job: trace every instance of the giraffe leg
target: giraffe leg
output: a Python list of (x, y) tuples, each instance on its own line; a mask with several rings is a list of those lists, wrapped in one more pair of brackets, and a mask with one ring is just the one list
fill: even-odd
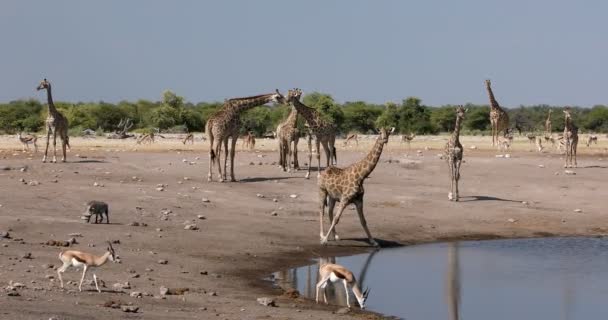
[(321, 172), (320, 159), (320, 144), (321, 144), (319, 139), (317, 138), (315, 142), (316, 148), (316, 156), (318, 164), (317, 178), (318, 177), (319, 177)]
[(212, 182), (212, 170), (215, 159), (217, 155), (214, 152), (213, 148), (214, 138), (210, 131), (209, 127), (208, 129), (209, 143), (210, 143), (209, 152), (209, 163), (208, 178), (208, 182)]
[(45, 152), (42, 162), (45, 163), (47, 159), (49, 145), (51, 133), (52, 133), (50, 129), (48, 128), (47, 129), (46, 147)]
[(289, 141), (285, 141), (286, 149), (287, 170), (287, 172), (291, 173), (292, 171), (292, 163), (291, 165), (292, 157), (291, 142)]
[(67, 155), (66, 154), (67, 150), (66, 152), (67, 143), (66, 143), (68, 138), (67, 137), (67, 133), (66, 133), (61, 137), (62, 147), (62, 153), (63, 157), (62, 158), (62, 162), (66, 162)]
[(307, 172), (305, 176), (305, 179), (309, 179), (310, 177), (310, 173), (312, 165), (312, 138), (309, 134), (307, 137), (308, 153), (308, 167)]
[(229, 152), (228, 144), (230, 137), (226, 137), (224, 141), (223, 139), (224, 155), (224, 164), (223, 166), (224, 170), (223, 175), (223, 180), (226, 181), (227, 181), (227, 176), (228, 172), (227, 165), (228, 160)]
[(296, 170), (300, 170), (300, 164), (298, 161), (298, 141), (301, 139), (297, 137), (295, 137), (293, 141), (293, 169)]
[(574, 141), (573, 146), (573, 150), (572, 152), (574, 160), (574, 166), (576, 169), (577, 165), (577, 151), (578, 139)]
[[(448, 163), (450, 171), (450, 176), (451, 186), (450, 191), (448, 195), (448, 199), (451, 201), (453, 200), (454, 184), (454, 168), (453, 161), (451, 158)], [(451, 155), (447, 155), (450, 157), (451, 157)]]
[(325, 153), (326, 157), (326, 168), (329, 167), (332, 161), (332, 154), (328, 141), (324, 141), (321, 143)]
[(455, 164), (455, 178), (454, 191), (455, 195), (454, 197), (455, 201), (459, 201), (459, 185), (460, 173), (461, 159), (458, 159)]
[(329, 162), (333, 165), (337, 165), (337, 157), (335, 145), (335, 139), (336, 139), (335, 135), (334, 135), (330, 137), (328, 144), (330, 152), (331, 161)]
[(326, 245), (328, 238), (329, 234), (331, 234), (334, 230), (346, 206), (349, 202), (347, 198), (342, 198), (338, 207), (338, 212), (334, 219), (333, 220), (331, 225), (326, 235), (321, 239), (321, 243), (322, 245)]
[(56, 129), (53, 133), (53, 158), (52, 162), (54, 163), (58, 162), (56, 160), (56, 143), (57, 137), (57, 133)]
[[(331, 224), (332, 220), (333, 222), (335, 203), (336, 205), (336, 200), (330, 197), (328, 197), (328, 215), (329, 223)], [(333, 232), (329, 235), (330, 239), (333, 239), (334, 241), (338, 241), (339, 239), (336, 228), (334, 228)]]
[(372, 236), (367, 226), (366, 220), (364, 216), (363, 207), (363, 196), (361, 195), (359, 199), (358, 199), (354, 202), (356, 207), (358, 216), (359, 216), (360, 222), (369, 240), (370, 244), (376, 247), (379, 247), (379, 245)]
[(216, 158), (216, 162), (218, 170), (218, 178), (219, 182), (224, 182), (223, 176), (222, 174), (221, 159), (221, 155), (220, 155), (222, 147), (222, 141), (220, 140), (218, 140), (216, 147), (216, 152), (215, 150)]
[(324, 229), (323, 218), (327, 201), (328, 194), (325, 190), (321, 189), (320, 188), (319, 193), (320, 208), (319, 213), (320, 233), (320, 238), (322, 239), (324, 235)]
[(234, 171), (234, 162), (236, 147), (238, 139), (238, 135), (232, 137), (230, 155), (231, 168), (230, 166), (231, 172), (231, 182), (236, 182)]

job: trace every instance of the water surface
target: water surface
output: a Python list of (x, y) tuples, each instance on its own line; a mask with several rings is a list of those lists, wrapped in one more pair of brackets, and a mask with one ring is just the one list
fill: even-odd
[[(417, 319), (465, 319), (469, 320), (532, 319), (603, 319), (608, 317), (608, 238), (543, 238), (536, 239), (499, 240), (433, 244), (383, 250), (360, 255), (330, 259), (349, 268), (355, 275), (363, 288), (370, 287), (371, 291), (367, 304), (368, 309), (410, 320)], [(304, 296), (314, 299), (318, 268), (317, 264), (274, 273), (277, 284), (285, 288), (294, 287)], [(331, 304), (345, 305), (344, 291), (341, 284), (327, 290), (327, 294)], [(356, 305), (356, 299), (351, 295), (351, 304)]]

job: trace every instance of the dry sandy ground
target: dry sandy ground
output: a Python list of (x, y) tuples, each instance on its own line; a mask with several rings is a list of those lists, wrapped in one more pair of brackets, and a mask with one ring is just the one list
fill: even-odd
[[(354, 210), (347, 210), (338, 227), (343, 241), (324, 248), (319, 245), (316, 177), (305, 181), (302, 170), (295, 174), (283, 173), (272, 163), (277, 160), (275, 141), (258, 141), (258, 147), (266, 151), (236, 153), (236, 183), (206, 183), (207, 154), (201, 141), (192, 146), (169, 140), (150, 146), (135, 146), (133, 141), (111, 142), (104, 139), (88, 140), (72, 139), (73, 150), (68, 154), (68, 163), (41, 164), (41, 154), (22, 153), (12, 137), (3, 137), (0, 156), (0, 178), (0, 231), (9, 230), (12, 239), (0, 239), (0, 319), (106, 319), (110, 318), (153, 319), (328, 319), (338, 307), (317, 305), (306, 300), (286, 297), (263, 278), (274, 271), (302, 264), (319, 255), (342, 255), (369, 250)], [(591, 148), (580, 146), (579, 168), (573, 170), (576, 175), (565, 175), (559, 153), (537, 153), (521, 138), (510, 158), (496, 158), (497, 151), (489, 151), (487, 138), (465, 138), (466, 153), (462, 171), (461, 189), (462, 203), (447, 202), (449, 181), (446, 164), (437, 157), (445, 137), (425, 137), (412, 144), (411, 151), (394, 139), (389, 144), (378, 166), (366, 183), (365, 212), (372, 234), (386, 245), (402, 245), (452, 239), (481, 239), (503, 237), (531, 237), (561, 235), (605, 235), (608, 230), (606, 187), (608, 159), (605, 142)], [(64, 281), (72, 280), (65, 291), (59, 288), (55, 270), (59, 265), (58, 254), (62, 248), (41, 244), (49, 240), (68, 240), (70, 232), (82, 234), (74, 248), (102, 254), (106, 240), (120, 240), (114, 246), (122, 261), (121, 265), (110, 263), (97, 270), (97, 276), (106, 282), (101, 295), (88, 283), (80, 294), (75, 285), (81, 274), (73, 269), (65, 273)], [(109, 202), (111, 225), (83, 224), (80, 219), (85, 202), (94, 199)], [(347, 165), (361, 158), (371, 143), (369, 139), (361, 142), (359, 148), (338, 146), (340, 165)], [(140, 308), (138, 313), (130, 314), (101, 305), (110, 300), (133, 304)], [(160, 286), (190, 288), (185, 295), (158, 296)], [(11, 281), (25, 284), (18, 297), (9, 297), (5, 289)], [(278, 307), (263, 307), (255, 301), (262, 296), (276, 298)], [(374, 318), (372, 314), (353, 311), (339, 318)], [(130, 282), (131, 289), (115, 292), (112, 284)], [(141, 298), (130, 297), (132, 290), (152, 294)], [(199, 230), (184, 230), (185, 223), (198, 225)], [(165, 221), (162, 209), (172, 210)], [(157, 184), (166, 184), (164, 191), (157, 191)], [(307, 163), (302, 150), (300, 163)], [(130, 226), (133, 221), (147, 226)], [(477, 150), (468, 149), (473, 144), (480, 146)], [(31, 252), (30, 260), (22, 257)], [(27, 185), (36, 180), (40, 185)]]

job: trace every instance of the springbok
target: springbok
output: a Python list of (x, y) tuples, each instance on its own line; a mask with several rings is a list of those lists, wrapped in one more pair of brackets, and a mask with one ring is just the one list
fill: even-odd
[(319, 303), (319, 290), (323, 288), (323, 294), (324, 302), (328, 304), (327, 298), (325, 290), (329, 282), (335, 283), (341, 280), (345, 288), (346, 302), (348, 307), (350, 308), (349, 295), (349, 285), (359, 304), (361, 309), (365, 309), (365, 303), (370, 291), (368, 288), (362, 293), (353, 273), (343, 266), (337, 264), (325, 263), (319, 267), (319, 272), (321, 280), (316, 284), (316, 302)]
[[(83, 266), (83, 273), (79, 285), (79, 291), (82, 292), (82, 283), (89, 268), (101, 267), (103, 265), (109, 260), (115, 263), (120, 261), (114, 250), (109, 240), (107, 250), (102, 256), (97, 256), (89, 253), (73, 250), (69, 250), (60, 252), (59, 257), (63, 264), (57, 271), (60, 282), (61, 288), (64, 288), (64, 286), (61, 274), (66, 271), (68, 267), (72, 266), (76, 268)], [(101, 293), (101, 291), (98, 286), (96, 274), (93, 274), (94, 281), (97, 291)]]

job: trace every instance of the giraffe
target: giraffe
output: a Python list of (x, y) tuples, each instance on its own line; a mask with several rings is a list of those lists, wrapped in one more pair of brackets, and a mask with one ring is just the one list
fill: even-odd
[(494, 96), (493, 92), (491, 88), (491, 81), (489, 80), (485, 80), (486, 86), (487, 91), (489, 96), (491, 109), (490, 114), (490, 118), (492, 130), (492, 146), (495, 146), (498, 139), (499, 132), (504, 131), (506, 135), (506, 131), (509, 126), (509, 119), (508, 115), (499, 105)]
[[(312, 108), (305, 105), (299, 100), (302, 94), (302, 90), (296, 88), (288, 91), (287, 102), (295, 107), (300, 115), (305, 119), (313, 136), (315, 137), (316, 155), (318, 166), (317, 177), (319, 177), (321, 173), (320, 157), (320, 146), (322, 145), (326, 155), (327, 167), (331, 164), (337, 164), (337, 160), (335, 144), (337, 129), (335, 125), (330, 123), (322, 118), (319, 112)], [(305, 177), (307, 180), (310, 175), (310, 169), (312, 165), (312, 153), (309, 153), (309, 162), (308, 171)]]
[(458, 182), (460, 178), (460, 168), (462, 160), (464, 147), (463, 147), (459, 140), (461, 126), (466, 110), (462, 105), (461, 105), (456, 108), (456, 116), (455, 127), (452, 135), (445, 147), (445, 155), (450, 169), (451, 185), (451, 190), (448, 195), (448, 199), (451, 201), (458, 201), (459, 199)]
[(564, 134), (563, 132), (565, 151), (566, 149), (565, 162), (564, 168), (573, 167), (577, 167), (577, 162), (576, 157), (578, 141), (578, 129), (572, 121), (571, 112), (570, 107), (565, 107), (563, 111), (565, 116), (564, 117)]
[[(363, 184), (365, 179), (369, 176), (376, 166), (382, 153), (384, 145), (388, 142), (390, 134), (394, 132), (394, 127), (389, 130), (382, 128), (380, 134), (368, 155), (363, 159), (345, 168), (340, 168), (332, 166), (323, 171), (318, 180), (320, 207), (320, 230), (321, 244), (326, 244), (329, 236), (333, 235), (334, 241), (339, 239), (335, 232), (335, 228), (346, 206), (352, 203), (355, 205), (361, 224), (370, 242), (374, 247), (379, 245), (373, 238), (367, 226), (363, 211), (363, 203), (364, 191)], [(323, 222), (323, 217), (326, 204), (328, 208), (328, 214), (331, 225), (327, 233), (324, 233)], [(333, 210), (337, 201), (339, 202), (337, 213), (334, 219)]]
[[(279, 142), (279, 152), (280, 156), (279, 163), (283, 171), (291, 172), (292, 167), (294, 171), (299, 169), (297, 149), (298, 141), (299, 143), (300, 133), (297, 126), (298, 112), (294, 106), (291, 106), (291, 110), (286, 120), (280, 123), (277, 127), (277, 135)], [(293, 161), (293, 168), (292, 166), (292, 160)], [(291, 147), (293, 142), (293, 148)]]
[[(228, 144), (229, 139), (231, 139), (230, 157), (231, 163), (231, 181), (236, 181), (234, 174), (234, 165), (235, 147), (239, 136), (240, 118), (240, 113), (244, 111), (270, 102), (285, 103), (285, 99), (277, 89), (274, 93), (260, 95), (240, 98), (235, 98), (226, 100), (221, 108), (213, 115), (207, 121), (205, 130), (208, 136), (210, 145), (209, 156), (209, 164), (208, 181), (212, 181), (212, 168), (215, 162), (218, 169), (218, 178), (220, 182), (227, 180), (227, 161), (229, 149)], [(222, 176), (222, 170), (220, 162), (220, 152), (224, 145), (224, 171)]]
[(550, 109), (549, 108), (547, 118), (545, 122), (545, 135), (551, 135), (552, 131), (552, 125), (551, 118), (552, 110)]
[(51, 90), (51, 83), (46, 78), (42, 80), (37, 88), (38, 92), (40, 90), (46, 89), (47, 93), (48, 109), (48, 115), (45, 122), (47, 134), (45, 153), (42, 161), (45, 163), (47, 158), (50, 136), (53, 135), (53, 150), (54, 148), (53, 159), (51, 162), (56, 163), (56, 146), (57, 134), (59, 134), (62, 144), (62, 154), (63, 152), (62, 162), (66, 162), (66, 146), (70, 149), (68, 131), (68, 119), (60, 113), (56, 108), (53, 102)]

